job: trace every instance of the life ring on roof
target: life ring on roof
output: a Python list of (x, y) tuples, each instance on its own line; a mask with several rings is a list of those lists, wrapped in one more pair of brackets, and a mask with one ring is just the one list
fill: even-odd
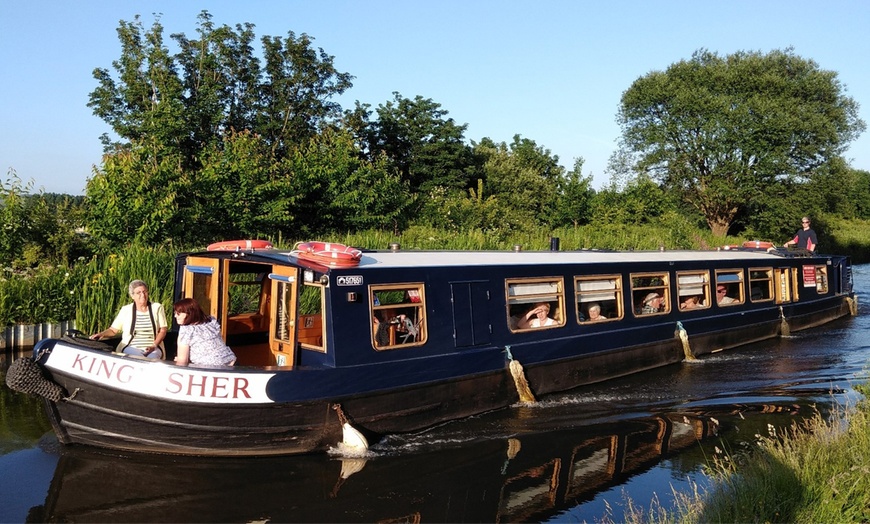
[(234, 251), (260, 249), (272, 249), (273, 247), (271, 242), (264, 240), (228, 240), (230, 241), (225, 241), (213, 243), (207, 246), (207, 251)]
[(303, 242), (296, 245), (292, 253), (299, 258), (331, 267), (353, 267), (359, 265), (362, 254), (361, 250), (343, 244), (335, 243), (311, 241), (312, 242)]
[(753, 240), (755, 241), (745, 241), (742, 246), (745, 248), (768, 249), (774, 247), (772, 242)]

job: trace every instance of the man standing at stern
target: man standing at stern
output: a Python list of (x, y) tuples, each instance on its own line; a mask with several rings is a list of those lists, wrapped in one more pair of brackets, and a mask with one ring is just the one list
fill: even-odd
[(798, 248), (804, 248), (811, 252), (814, 252), (817, 246), (817, 236), (814, 230), (810, 226), (810, 219), (805, 216), (802, 219), (802, 229), (797, 231), (793, 239), (785, 243), (782, 247), (788, 247), (792, 245)]

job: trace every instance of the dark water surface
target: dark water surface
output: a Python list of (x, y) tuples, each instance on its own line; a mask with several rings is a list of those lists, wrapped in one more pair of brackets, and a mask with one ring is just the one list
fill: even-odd
[(609, 513), (619, 522), (626, 498), (645, 506), (655, 497), (666, 506), (672, 503), (671, 489), (687, 490), (692, 482), (707, 486), (704, 469), (718, 449), (738, 450), (817, 411), (828, 413), (854, 401), (853, 384), (866, 381), (870, 349), (870, 298), (870, 265), (854, 268), (860, 315), (782, 339), (777, 339), (546, 398), (533, 407), (522, 406), (447, 424), (421, 434), (392, 436), (373, 447), (365, 458), (344, 458), (334, 455), (247, 459), (206, 459), (121, 454), (58, 446), (38, 400), (2, 388), (0, 400), (0, 522), (252, 522), (595, 522)]

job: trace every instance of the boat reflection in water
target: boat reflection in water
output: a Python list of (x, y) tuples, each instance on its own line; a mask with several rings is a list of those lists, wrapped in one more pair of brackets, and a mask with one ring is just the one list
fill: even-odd
[(396, 522), (514, 522), (543, 520), (563, 512), (624, 481), (628, 474), (637, 474), (658, 464), (662, 459), (718, 434), (718, 421), (712, 417), (678, 414), (668, 414), (642, 419), (516, 436), (449, 447), (439, 445), (435, 451), (406, 453), (401, 449), (372, 449), (368, 458), (337, 458), (324, 455), (240, 459), (117, 454), (84, 448), (63, 449), (44, 508), (33, 508), (29, 519), (45, 521), (129, 522), (207, 521)]

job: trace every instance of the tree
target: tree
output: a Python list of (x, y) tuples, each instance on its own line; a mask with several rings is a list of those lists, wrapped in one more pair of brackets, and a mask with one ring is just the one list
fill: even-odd
[(484, 138), (474, 148), (475, 154), (483, 159), (484, 179), (489, 192), (501, 202), (502, 206), (510, 208), (525, 217), (526, 222), (544, 225), (554, 225), (560, 221), (556, 209), (560, 189), (565, 181), (563, 177), (564, 169), (558, 164), (559, 159), (548, 150), (539, 146), (532, 140), (515, 135), (511, 144), (495, 143), (490, 138)]
[(757, 52), (739, 52), (723, 58), (705, 50), (695, 52), (691, 60), (677, 62), (664, 71), (652, 72), (636, 80), (622, 96), (618, 118), (622, 127), (622, 147), (639, 157), (636, 168), (655, 177), (702, 213), (714, 234), (725, 235), (740, 211), (762, 199), (766, 189), (785, 180), (808, 180), (815, 176), (818, 169), (836, 159), (866, 127), (858, 117), (858, 103), (846, 96), (835, 72), (821, 70), (815, 62), (796, 56), (791, 49), (764, 54)]
[(290, 30), (285, 40), (279, 37), (264, 37), (262, 41), (265, 58), (264, 74), (267, 82), (259, 89), (263, 104), (255, 130), (266, 137), (276, 151), (290, 151), (292, 144), (302, 144), (312, 137), (327, 119), (340, 117), (342, 112), (339, 104), (329, 100), (352, 87), (352, 75), (337, 71), (334, 66), (334, 57), (327, 54), (320, 47), (316, 50), (311, 47), (312, 39), (304, 33), (298, 37)]
[(475, 166), (475, 160), (469, 147), (464, 142), (465, 125), (458, 125), (439, 104), (419, 96), (412, 100), (393, 92), (394, 99), (379, 106), (376, 111), (378, 120), (371, 121), (372, 113), (368, 104), (357, 104), (355, 110), (345, 113), (345, 126), (354, 133), (361, 150), (372, 160), (384, 154), (408, 183), (413, 193), (427, 194), (435, 188), (457, 189), (464, 190), (471, 187)]
[(582, 177), (583, 157), (575, 160), (574, 168), (558, 181), (558, 191), (556, 205), (555, 223), (558, 225), (571, 223), (575, 226), (588, 223), (590, 217), (591, 203), (596, 191), (591, 187), (593, 179), (591, 175)]

